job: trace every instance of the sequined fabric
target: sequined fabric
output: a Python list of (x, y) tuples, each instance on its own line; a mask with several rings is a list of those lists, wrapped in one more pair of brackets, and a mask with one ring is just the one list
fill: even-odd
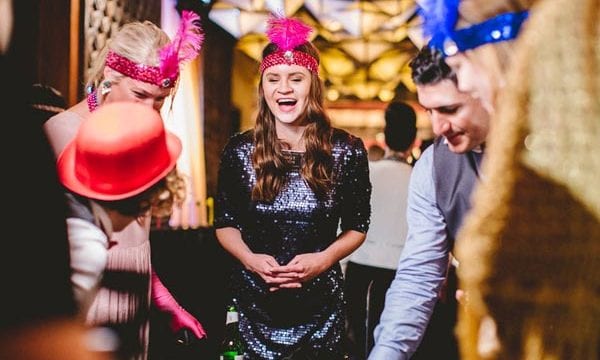
[(269, 55), (262, 61), (260, 65), (259, 70), (261, 74), (268, 68), (277, 65), (283, 64), (290, 65), (294, 64), (302, 66), (306, 68), (312, 72), (318, 75), (318, 61), (313, 57), (301, 51), (295, 51), (289, 50), (284, 52), (280, 51), (273, 53)]
[(162, 73), (160, 66), (150, 66), (143, 64), (139, 64), (129, 59), (114, 52), (110, 51), (107, 56), (105, 65), (129, 77), (164, 88), (173, 87), (178, 77), (179, 73), (174, 74), (170, 77), (165, 77)]
[[(369, 223), (371, 185), (369, 179), (366, 150), (361, 140), (341, 130), (334, 130), (332, 151), (334, 175), (334, 184), (323, 199), (318, 199), (301, 176), (300, 171), (304, 153), (287, 152), (291, 165), (287, 184), (272, 203), (250, 201), (251, 190), (256, 180), (251, 158), (253, 147), (251, 131), (234, 136), (225, 148), (221, 159), (215, 223), (215, 228), (232, 227), (239, 229), (245, 242), (253, 252), (271, 254), (281, 264), (286, 264), (298, 254), (321, 251), (329, 246), (336, 238), (338, 227), (342, 230), (367, 231)], [(342, 342), (345, 322), (342, 284), (343, 278), (339, 263), (297, 289), (286, 289), (270, 292), (266, 283), (257, 275), (246, 270), (238, 262), (232, 273), (232, 292), (239, 310), (240, 329), (250, 359), (282, 359), (301, 353), (333, 360), (345, 356)]]

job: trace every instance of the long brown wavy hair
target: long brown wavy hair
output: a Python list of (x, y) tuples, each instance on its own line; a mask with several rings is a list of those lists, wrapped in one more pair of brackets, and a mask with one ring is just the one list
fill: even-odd
[[(302, 136), (306, 150), (301, 170), (301, 174), (318, 198), (322, 198), (332, 184), (332, 170), (331, 139), (332, 129), (330, 120), (325, 112), (323, 104), (323, 86), (318, 74), (311, 72), (311, 82), (306, 109), (301, 116), (307, 125)], [(282, 150), (288, 146), (278, 139), (275, 125), (276, 121), (275, 117), (267, 105), (262, 87), (262, 75), (259, 85), (259, 109), (254, 129), (254, 142), (255, 148), (252, 159), (257, 180), (252, 192), (252, 200), (272, 202), (286, 183), (286, 173), (290, 166)], [(317, 49), (308, 42), (296, 47), (295, 50), (304, 52), (312, 56), (319, 61), (319, 55)], [(263, 59), (270, 54), (278, 50), (275, 44), (269, 43), (262, 52)]]

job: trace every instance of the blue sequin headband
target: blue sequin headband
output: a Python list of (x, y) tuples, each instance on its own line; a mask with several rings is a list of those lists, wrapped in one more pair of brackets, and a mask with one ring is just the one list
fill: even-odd
[(451, 56), (457, 53), (472, 49), (488, 43), (492, 43), (510, 40), (516, 38), (524, 21), (528, 18), (529, 11), (518, 12), (504, 13), (480, 23), (471, 26), (466, 28), (448, 32), (439, 31), (434, 34), (429, 42), (429, 46), (440, 50), (444, 56)]

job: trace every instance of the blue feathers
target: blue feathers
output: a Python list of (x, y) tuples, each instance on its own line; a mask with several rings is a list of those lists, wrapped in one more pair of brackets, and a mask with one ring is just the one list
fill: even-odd
[(485, 44), (511, 40), (517, 37), (522, 24), (528, 17), (528, 11), (504, 13), (499, 14), (482, 22), (456, 30), (455, 28), (458, 18), (458, 11), (460, 0), (420, 0), (418, 14), (423, 18), (423, 35), (430, 38), (428, 46), (441, 51), (444, 56), (450, 56)]
[(419, 3), (419, 14), (423, 19), (423, 32), (425, 36), (433, 37), (440, 34), (449, 35), (452, 33), (458, 18), (458, 8), (460, 0), (421, 0)]

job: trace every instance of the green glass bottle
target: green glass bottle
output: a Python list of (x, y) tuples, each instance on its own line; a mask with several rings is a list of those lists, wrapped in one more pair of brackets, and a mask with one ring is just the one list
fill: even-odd
[(220, 356), (220, 360), (245, 360), (244, 351), (244, 347), (242, 343), (238, 325), (238, 313), (236, 308), (234, 305), (230, 305), (227, 309), (226, 326), (224, 339), (222, 343)]

